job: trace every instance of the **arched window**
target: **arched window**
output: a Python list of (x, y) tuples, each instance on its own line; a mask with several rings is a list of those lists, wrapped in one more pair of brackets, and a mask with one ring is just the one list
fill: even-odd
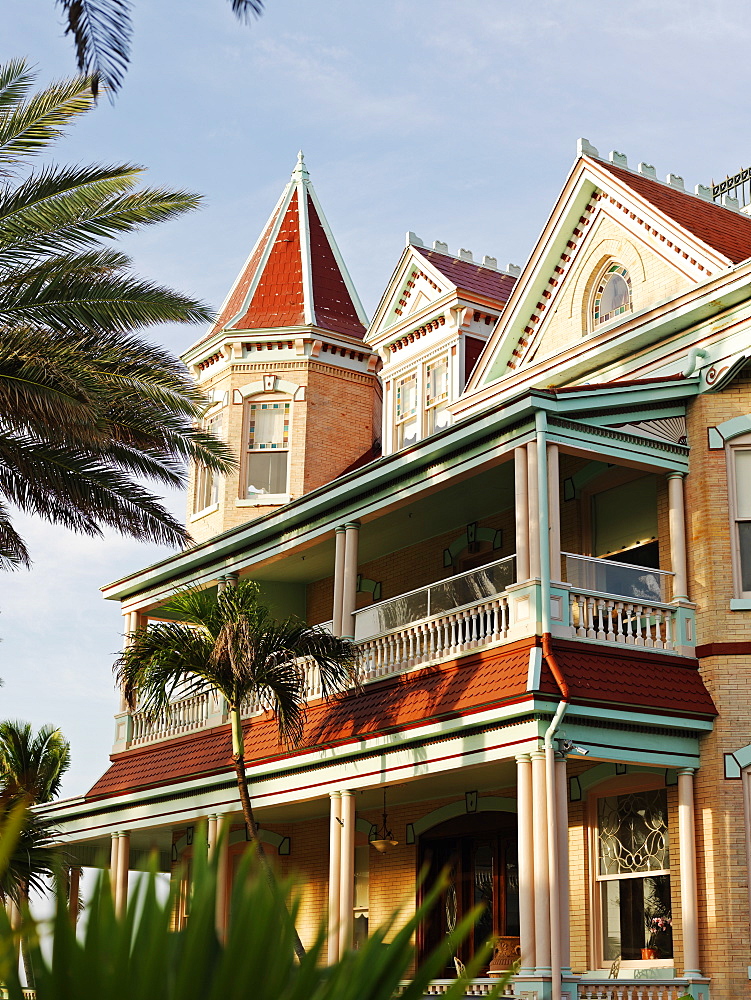
[(632, 309), (631, 294), (631, 282), (627, 269), (616, 262), (611, 262), (605, 268), (599, 280), (595, 286), (592, 308), (592, 324), (593, 328), (608, 322)]

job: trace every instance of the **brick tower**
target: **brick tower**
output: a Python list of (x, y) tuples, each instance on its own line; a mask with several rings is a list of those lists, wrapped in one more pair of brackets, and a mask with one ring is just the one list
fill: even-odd
[(363, 341), (367, 320), (352, 282), (315, 193), (301, 152), (293, 174), (209, 332), (182, 357), (209, 400), (204, 425), (233, 446), (240, 464), (237, 473), (221, 478), (200, 467), (191, 474), (187, 516), (190, 533), (199, 541), (256, 518), (332, 480), (357, 462), (372, 457), (380, 431), (380, 389), (377, 375), (378, 357)]

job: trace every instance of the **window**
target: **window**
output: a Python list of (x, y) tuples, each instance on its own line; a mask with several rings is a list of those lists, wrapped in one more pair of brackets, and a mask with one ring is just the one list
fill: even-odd
[(425, 364), (425, 395), (426, 433), (430, 434), (448, 426), (450, 422), (450, 415), (446, 408), (449, 398), (449, 365), (447, 356), (443, 356)]
[(257, 496), (269, 494), (278, 495), (288, 493), (288, 471), (290, 403), (281, 401), (269, 402), (250, 402), (248, 409), (246, 477), (246, 497), (251, 499)]
[(610, 263), (606, 268), (595, 288), (592, 313), (592, 322), (593, 328), (606, 323), (620, 315), (631, 311), (631, 281), (627, 270), (618, 263)]
[(601, 951), (604, 964), (620, 957), (625, 962), (673, 958), (669, 844), (667, 817), (667, 795), (664, 789), (647, 791), (602, 797), (597, 802), (597, 868), (595, 876), (598, 884), (601, 922)]
[(396, 382), (396, 401), (395, 412), (396, 434), (396, 445), (397, 449), (414, 444), (418, 440), (417, 391), (417, 374), (413, 372)]
[(737, 596), (751, 598), (751, 441), (746, 435), (743, 442), (748, 442), (746, 446), (741, 445), (730, 448), (731, 466), (731, 508), (734, 522), (732, 528), (734, 535), (733, 541)]
[[(219, 495), (219, 478), (213, 471), (202, 465), (198, 465), (196, 469), (196, 476), (193, 513), (198, 513), (218, 503)], [(223, 410), (204, 422), (204, 429), (221, 439), (223, 431)]]

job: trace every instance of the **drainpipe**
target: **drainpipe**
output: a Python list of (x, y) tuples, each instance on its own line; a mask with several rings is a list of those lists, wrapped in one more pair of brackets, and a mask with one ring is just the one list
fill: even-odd
[(536, 430), (539, 513), (542, 647), (543, 656), (550, 668), (561, 694), (561, 698), (544, 738), (546, 770), (546, 793), (549, 855), (548, 870), (550, 897), (551, 982), (552, 1000), (561, 1000), (562, 984), (561, 927), (559, 899), (559, 887), (561, 875), (558, 863), (557, 834), (557, 807), (554, 736), (568, 707), (569, 699), (569, 690), (552, 649), (550, 615), (551, 602), (548, 485), (547, 434), (547, 419), (544, 411), (538, 411), (535, 418)]
[(685, 378), (691, 377), (694, 373), (699, 359), (703, 359), (707, 357), (708, 352), (706, 349), (694, 347), (689, 352), (687, 357), (686, 366), (682, 373)]

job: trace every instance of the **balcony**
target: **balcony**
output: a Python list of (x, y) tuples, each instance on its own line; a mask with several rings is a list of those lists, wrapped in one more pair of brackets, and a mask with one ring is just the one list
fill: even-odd
[[(495, 647), (540, 633), (542, 590), (539, 580), (516, 582), (516, 556), (511, 556), (361, 609), (355, 613), (355, 640), (361, 651), (360, 678), (365, 683), (462, 656), (475, 650)], [(564, 582), (550, 584), (551, 632), (559, 637), (606, 645), (624, 645), (687, 655), (692, 654), (693, 612), (685, 602), (669, 603), (673, 573), (570, 553), (563, 553)], [(169, 713), (153, 716), (141, 711), (117, 717), (119, 738), (116, 749), (148, 744), (217, 726), (226, 721), (224, 707), (212, 692), (175, 700)], [(306, 675), (305, 694), (311, 702), (321, 696), (318, 674), (310, 663), (300, 662)], [(243, 706), (244, 718), (259, 715), (265, 708), (256, 699)]]

